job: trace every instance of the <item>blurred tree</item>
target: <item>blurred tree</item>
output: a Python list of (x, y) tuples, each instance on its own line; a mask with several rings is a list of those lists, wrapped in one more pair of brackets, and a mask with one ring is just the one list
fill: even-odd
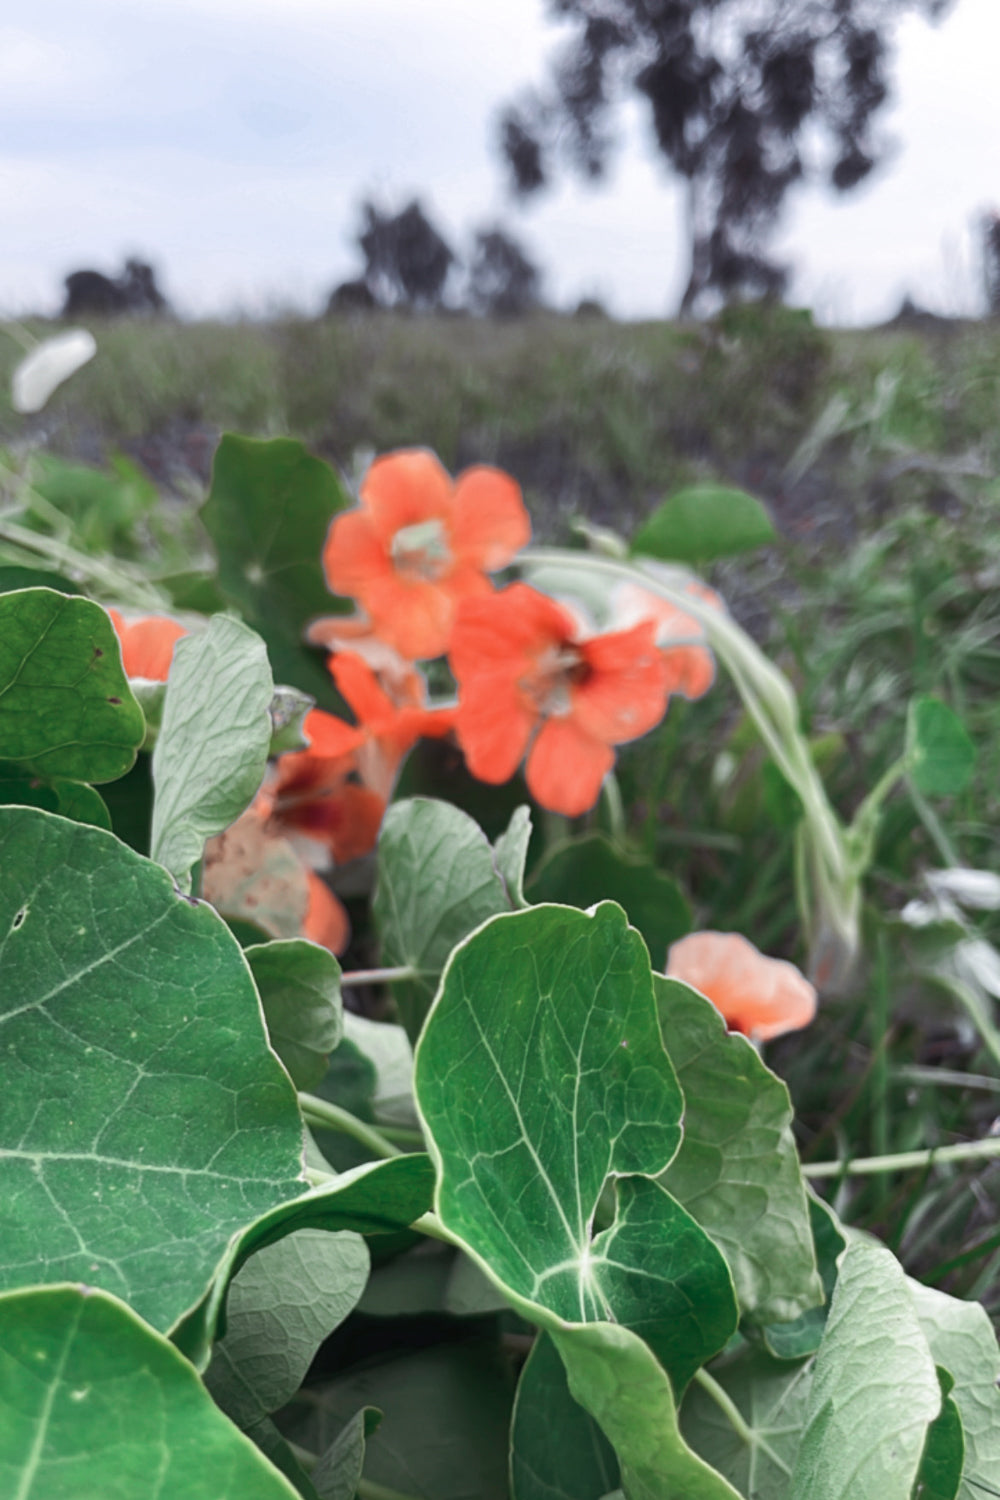
[(167, 304), (156, 283), (155, 272), (149, 264), (133, 259), (127, 259), (121, 276), (113, 280), (101, 273), (90, 269), (70, 273), (64, 280), (65, 294), (62, 316), (68, 318), (91, 315), (108, 316), (127, 313), (150, 314), (165, 311)]
[(415, 307), (440, 307), (449, 272), (457, 257), (425, 214), (418, 200), (414, 199), (399, 214), (392, 214), (367, 201), (362, 204), (362, 227), (357, 241), (365, 259), (364, 279), (378, 303), (385, 305), (405, 305)]
[(1000, 213), (992, 211), (984, 215), (982, 222), (983, 261), (988, 315), (992, 317), (1000, 317)]
[(489, 316), (504, 317), (522, 316), (539, 305), (540, 273), (519, 243), (498, 225), (478, 232), (469, 266), (468, 301), (473, 311)]
[(848, 191), (868, 175), (880, 155), (871, 122), (887, 97), (888, 46), (895, 14), (916, 8), (935, 18), (952, 0), (546, 0), (553, 17), (574, 27), (575, 34), (553, 67), (548, 92), (532, 94), (504, 111), (500, 123), (500, 148), (520, 195), (536, 192), (548, 181), (555, 144), (568, 148), (575, 166), (593, 180), (603, 175), (612, 141), (608, 116), (619, 99), (636, 92), (649, 102), (657, 147), (686, 185), (690, 272), (681, 303), (681, 313), (693, 312), (711, 290), (728, 300), (741, 294), (780, 295), (788, 272), (768, 257), (766, 247), (790, 186), (808, 176), (824, 175), (837, 191)]

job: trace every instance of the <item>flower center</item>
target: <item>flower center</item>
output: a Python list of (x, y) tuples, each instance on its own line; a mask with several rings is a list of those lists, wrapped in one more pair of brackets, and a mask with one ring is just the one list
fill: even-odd
[(397, 572), (425, 582), (437, 582), (450, 571), (453, 559), (444, 525), (440, 520), (432, 519), (401, 528), (392, 538), (390, 553)]
[(564, 643), (547, 647), (536, 659), (533, 671), (519, 680), (518, 686), (539, 714), (546, 717), (568, 715), (572, 708), (572, 687), (581, 685), (590, 674), (590, 668), (573, 646)]

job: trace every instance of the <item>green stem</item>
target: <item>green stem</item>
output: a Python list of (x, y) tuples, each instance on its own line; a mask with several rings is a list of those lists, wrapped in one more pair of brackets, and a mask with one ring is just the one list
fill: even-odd
[[(888, 963), (884, 931), (879, 931), (874, 978), (874, 993), (872, 1011), (872, 1039), (875, 1061), (872, 1071), (872, 1127), (871, 1142), (876, 1160), (889, 1154), (889, 1067), (888, 1053), (890, 1036)], [(888, 1204), (889, 1184), (880, 1176), (872, 1187), (878, 1212), (884, 1214)]]
[(996, 1093), (1000, 1093), (1000, 1079), (980, 1074), (966, 1073), (962, 1071), (928, 1066), (912, 1065), (901, 1065), (892, 1070), (892, 1077), (901, 1082), (970, 1088)]
[(841, 1176), (869, 1175), (926, 1168), (946, 1163), (985, 1160), (1000, 1157), (1000, 1137), (990, 1137), (979, 1141), (869, 1158), (832, 1162), (802, 1163), (803, 1174), (811, 1178), (833, 1178)]
[(4, 333), (22, 348), (26, 354), (31, 353), (39, 342), (23, 325), (16, 321), (10, 320), (4, 323), (0, 329)]
[(358, 1119), (349, 1112), (327, 1101), (307, 1093), (299, 1092), (298, 1099), (303, 1117), (308, 1124), (337, 1131), (353, 1138), (376, 1156), (387, 1159), (405, 1154), (382, 1133)]
[(787, 1475), (791, 1476), (791, 1470), (769, 1445), (764, 1437), (749, 1426), (725, 1389), (702, 1367), (694, 1374), (694, 1379), (724, 1414), (740, 1440), (751, 1449), (760, 1448), (776, 1466)]
[(340, 977), (341, 987), (345, 987), (400, 982), (418, 977), (418, 971), (408, 966), (378, 968), (343, 972)]
[(452, 1234), (443, 1224), (437, 1215), (429, 1211), (413, 1222), (410, 1227), (414, 1230), (427, 1236), (462, 1249), (466, 1248), (460, 1238)]
[(604, 778), (601, 790), (611, 838), (616, 845), (624, 846), (627, 838), (627, 820), (620, 786), (614, 771), (610, 771)]
[(926, 830), (935, 844), (946, 866), (953, 867), (960, 867), (962, 862), (935, 812), (911, 780), (909, 787), (910, 798)]
[(121, 565), (112, 567), (100, 559), (86, 555), (58, 539), (0, 518), (0, 539), (43, 558), (71, 572), (75, 580), (93, 583), (119, 602), (154, 611), (164, 608), (163, 595), (136, 572)]

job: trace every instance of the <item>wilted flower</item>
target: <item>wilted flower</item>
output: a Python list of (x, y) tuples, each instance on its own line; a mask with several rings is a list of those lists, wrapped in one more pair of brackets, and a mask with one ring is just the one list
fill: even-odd
[(723, 1015), (728, 1027), (759, 1043), (809, 1024), (816, 1014), (817, 992), (792, 963), (767, 957), (741, 934), (706, 931), (689, 934), (670, 946), (666, 976), (684, 981), (705, 995)]

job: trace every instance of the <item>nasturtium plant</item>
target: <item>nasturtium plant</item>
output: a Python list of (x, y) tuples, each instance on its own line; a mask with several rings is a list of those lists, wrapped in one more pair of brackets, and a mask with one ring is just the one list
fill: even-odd
[[(542, 1500), (975, 1500), (1000, 1490), (1000, 1351), (985, 1308), (919, 1284), (917, 1244), (974, 1197), (955, 1166), (998, 1153), (990, 1138), (965, 1142), (944, 1090), (964, 1086), (969, 1039), (952, 1034), (946, 1069), (920, 1047), (925, 970), (900, 972), (897, 928), (879, 916), (872, 861), (895, 896), (920, 874), (916, 817), (950, 869), (933, 886), (937, 976), (956, 993), (975, 982), (980, 1040), (974, 1098), (988, 1099), (995, 1044), (994, 888), (961, 867), (968, 829), (922, 799), (969, 789), (984, 709), (962, 680), (962, 650), (942, 676), (956, 704), (914, 699), (904, 754), (869, 787), (847, 787), (848, 756), (837, 758), (838, 805), (857, 808), (849, 827), (833, 809), (791, 685), (692, 566), (775, 539), (764, 507), (741, 492), (706, 483), (672, 496), (627, 544), (585, 525), (586, 550), (528, 549), (529, 520), (515, 479), (477, 465), (454, 483), (427, 450), (405, 449), (370, 470), (353, 510), (336, 474), (294, 441), (224, 438), (203, 513), (219, 567), (187, 559), (131, 470), (103, 483), (57, 463), (66, 534), (0, 528), (0, 1337), (0, 1491), (30, 1500), (80, 1493), (139, 1500)], [(734, 814), (711, 790), (721, 713), (678, 715), (677, 695), (700, 700), (726, 670), (742, 702), (745, 724), (723, 747), (753, 794)], [(931, 1141), (917, 1110), (901, 1128), (891, 1106), (911, 1088), (938, 1092)], [(852, 744), (822, 673), (806, 716)], [(660, 764), (617, 762), (667, 712)], [(965, 1267), (993, 1246), (988, 1236), (934, 1271), (979, 1295)], [(669, 845), (635, 802), (648, 764), (651, 809), (673, 804)], [(891, 1223), (899, 1205), (902, 1262), (864, 1231)], [(891, 1065), (904, 1033), (917, 1036), (909, 1069)], [(905, 1026), (891, 1011), (900, 983), (908, 994)], [(508, 566), (535, 586), (489, 581)], [(890, 809), (889, 794), (908, 777), (911, 797)], [(147, 528), (161, 555), (137, 562)], [(96, 555), (102, 537), (127, 559)]]
[[(659, 1034), (648, 955), (619, 908), (608, 902), (588, 914), (550, 905), (492, 920), (454, 951), (416, 1053), (416, 1092), (438, 1173), (436, 1210), (447, 1232), (484, 1266), (524, 1315), (576, 1348), (572, 1325), (605, 1324), (609, 1318), (640, 1333), (681, 1393), (698, 1367), (725, 1344), (737, 1325), (737, 1310), (728, 1267), (708, 1236), (653, 1177), (667, 1166), (680, 1141), (683, 1098)], [(616, 1203), (612, 1222), (600, 1229), (594, 1223), (608, 1175), (614, 1178)], [(636, 1356), (627, 1348), (615, 1354), (629, 1370)], [(582, 1365), (590, 1364), (592, 1344), (583, 1342)]]

